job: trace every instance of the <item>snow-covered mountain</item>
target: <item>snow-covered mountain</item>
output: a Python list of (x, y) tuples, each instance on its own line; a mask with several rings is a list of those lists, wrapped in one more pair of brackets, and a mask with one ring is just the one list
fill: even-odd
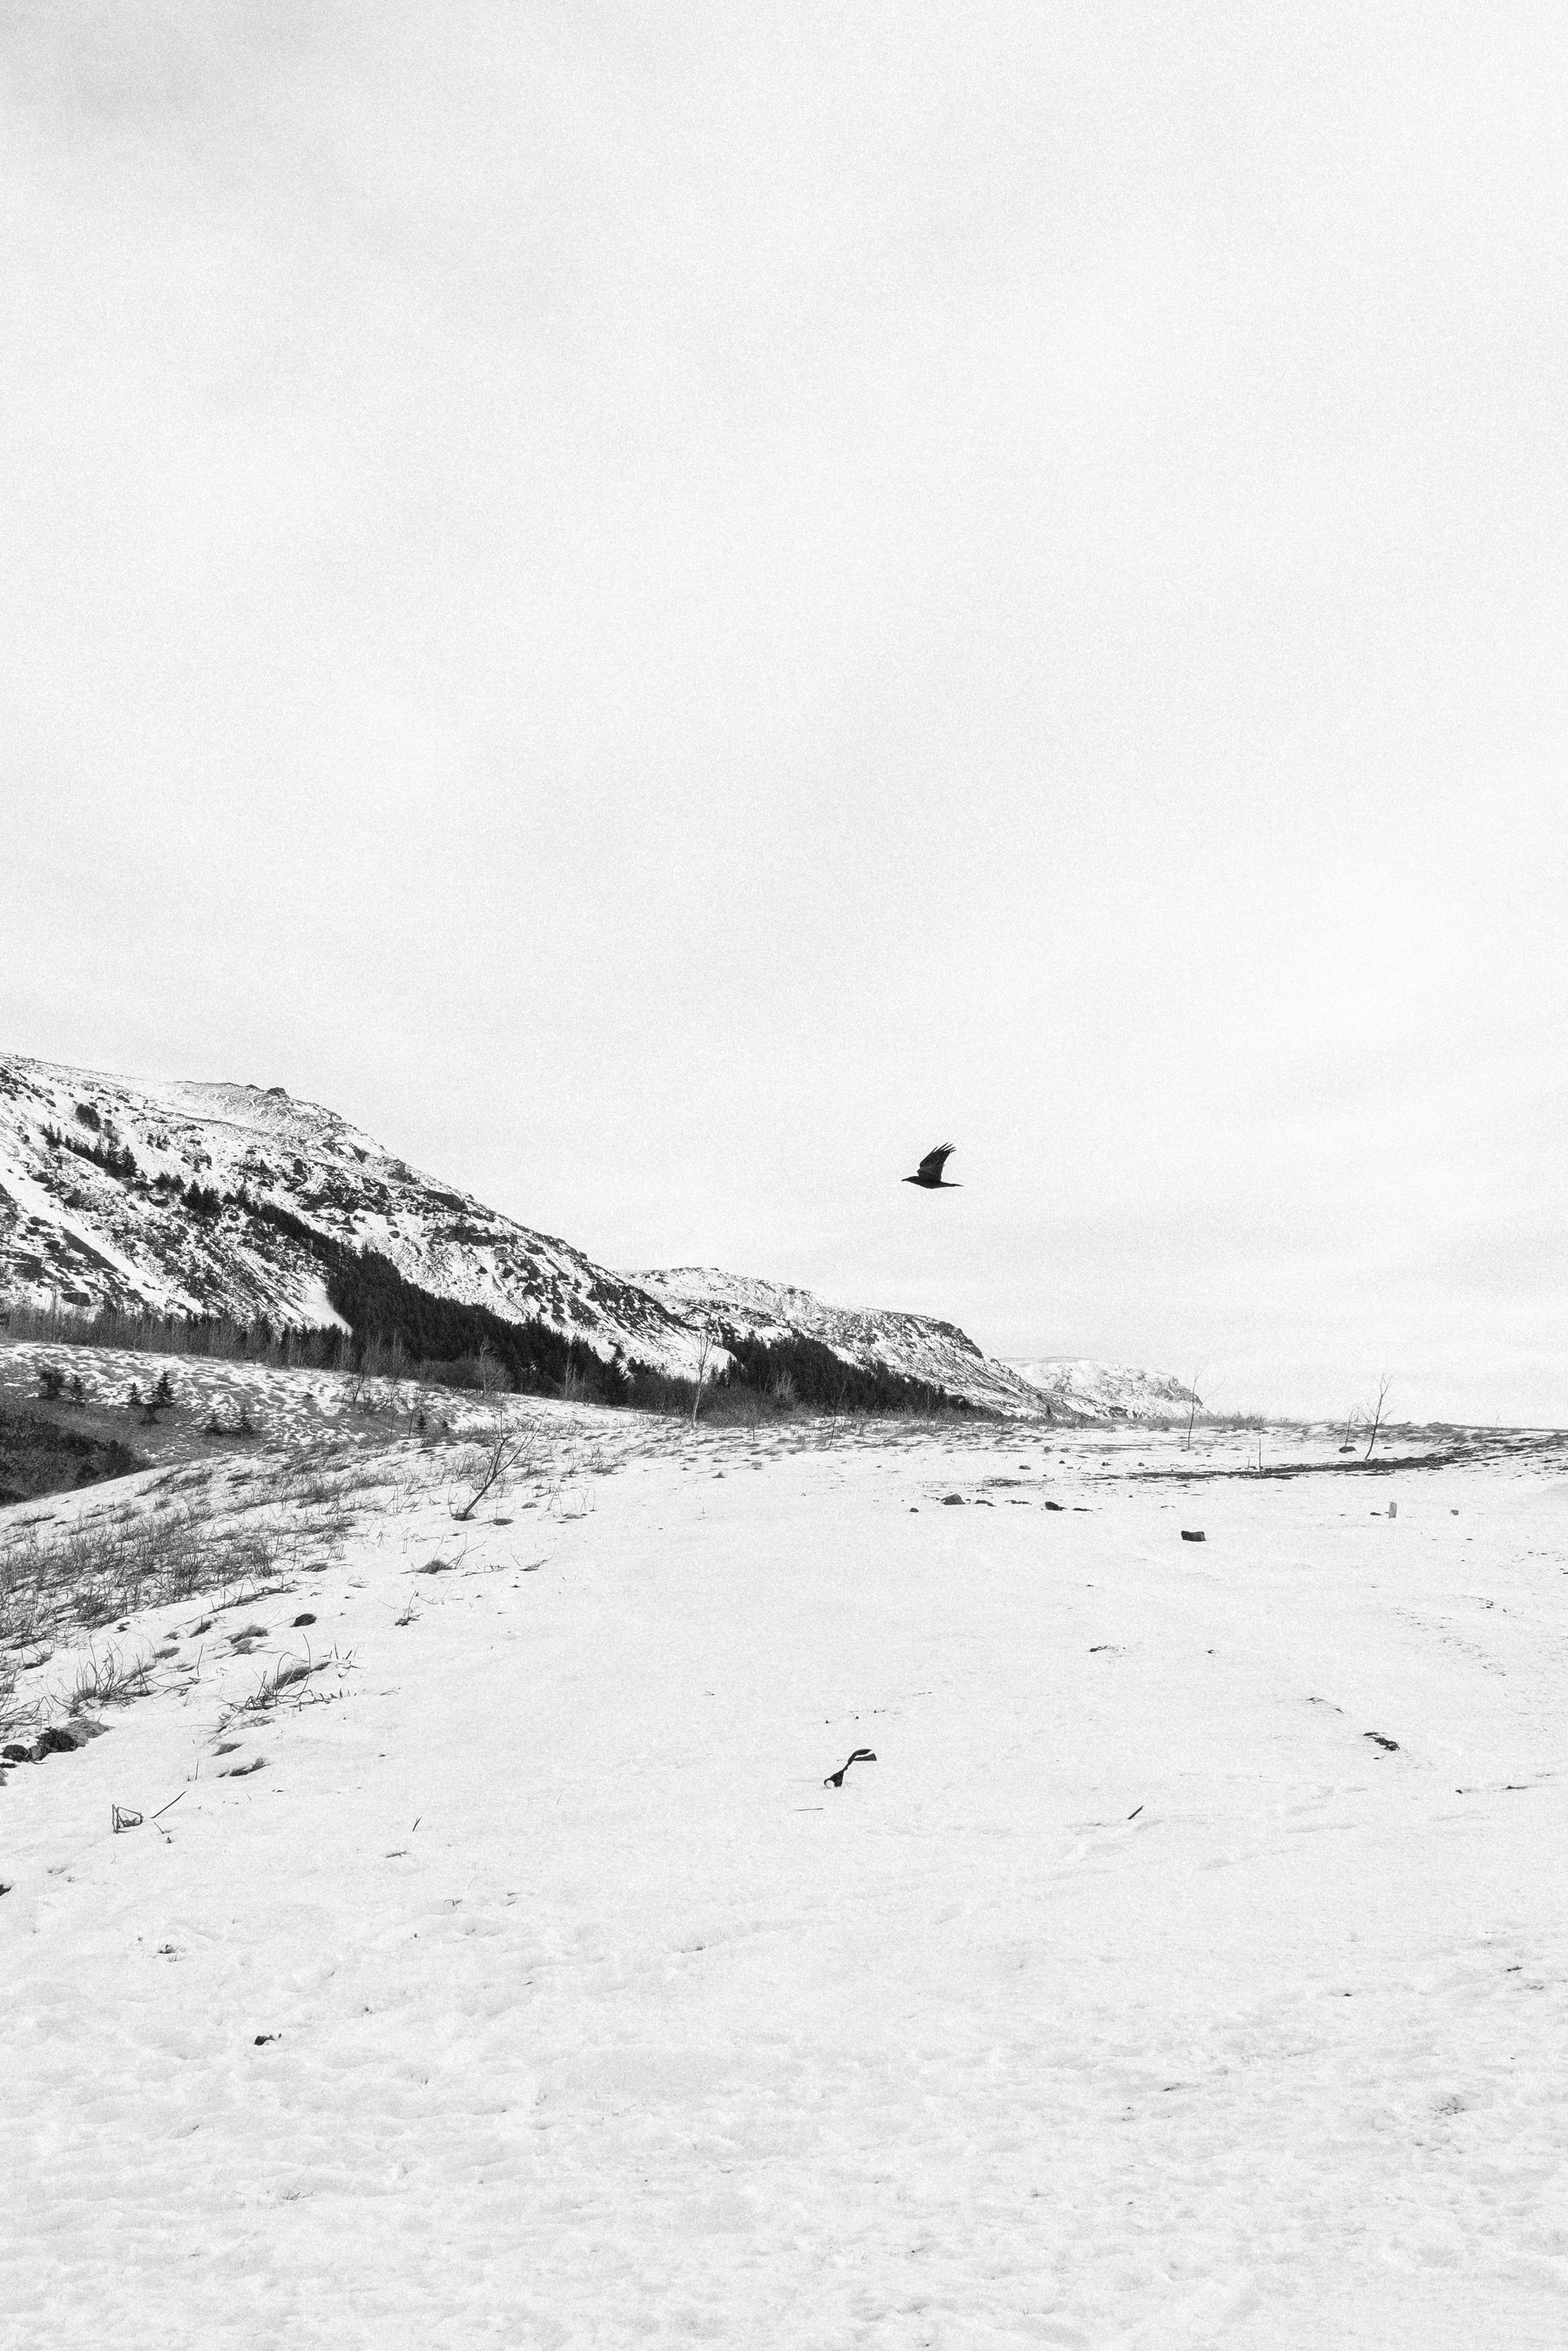
[(380, 1252), (423, 1289), (517, 1320), (536, 1319), (608, 1356), (614, 1348), (664, 1370), (689, 1369), (692, 1334), (650, 1293), (601, 1269), (564, 1241), (538, 1234), (409, 1165), (330, 1110), (254, 1084), (141, 1082), (0, 1055), (0, 1295), (89, 1312), (100, 1306), (319, 1324), (335, 1321), (310, 1248), (267, 1220), (251, 1203), (282, 1209), (329, 1240)]
[(1171, 1419), (1186, 1414), (1190, 1393), (1171, 1376), (1067, 1357), (1008, 1361), (987, 1356), (956, 1324), (894, 1310), (860, 1311), (832, 1307), (804, 1289), (702, 1267), (630, 1272), (625, 1279), (652, 1292), (675, 1313), (769, 1343), (794, 1334), (812, 1339), (855, 1365), (884, 1368), (1001, 1413), (1075, 1421)]
[(885, 1369), (987, 1408), (1033, 1418), (1173, 1417), (1187, 1397), (1176, 1381), (1076, 1361), (1007, 1364), (988, 1357), (956, 1325), (915, 1314), (836, 1309), (800, 1289), (696, 1267), (619, 1275), (408, 1165), (330, 1110), (256, 1084), (136, 1081), (0, 1054), (0, 1299), (89, 1312), (101, 1307), (321, 1325), (334, 1321), (319, 1258), (289, 1220), (330, 1242), (379, 1252), (421, 1289), (518, 1321), (538, 1321), (608, 1357), (613, 1350), (664, 1371), (691, 1374), (703, 1329), (720, 1326), (768, 1342), (803, 1335), (860, 1367)]
[(815, 1340), (852, 1364), (887, 1370), (993, 1409), (1032, 1416), (1041, 1409), (1037, 1393), (1008, 1365), (987, 1356), (956, 1325), (897, 1311), (853, 1311), (832, 1307), (805, 1290), (705, 1267), (634, 1272), (625, 1277), (663, 1301), (672, 1312), (770, 1343), (795, 1335)]
[(1054, 1357), (1040, 1359), (1010, 1359), (1005, 1366), (1061, 1411), (1091, 1419), (1124, 1419), (1133, 1421), (1167, 1421), (1185, 1417), (1194, 1401), (1192, 1391), (1174, 1377), (1134, 1367), (1106, 1364), (1084, 1359)]

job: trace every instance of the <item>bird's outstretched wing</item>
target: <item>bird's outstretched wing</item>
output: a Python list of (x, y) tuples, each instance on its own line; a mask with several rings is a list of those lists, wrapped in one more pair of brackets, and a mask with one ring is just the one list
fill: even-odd
[(950, 1144), (945, 1144), (930, 1151), (919, 1163), (918, 1175), (922, 1180), (940, 1180), (947, 1159), (954, 1152), (955, 1146)]

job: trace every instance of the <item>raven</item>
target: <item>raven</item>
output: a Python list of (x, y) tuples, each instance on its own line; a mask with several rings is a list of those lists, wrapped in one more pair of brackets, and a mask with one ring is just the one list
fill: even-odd
[(901, 1179), (922, 1188), (963, 1188), (944, 1179), (945, 1164), (956, 1148), (950, 1143), (933, 1149), (923, 1158), (915, 1174)]

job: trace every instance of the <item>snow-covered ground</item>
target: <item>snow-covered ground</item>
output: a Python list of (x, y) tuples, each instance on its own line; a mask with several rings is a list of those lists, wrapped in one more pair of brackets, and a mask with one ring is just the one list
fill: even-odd
[[(16, 2341), (146, 2346), (1128, 2346), (1157, 2351), (1556, 2346), (1568, 2301), (1562, 2085), (1568, 2074), (1563, 1685), (1568, 1635), (1563, 1447), (1524, 1440), (1440, 1470), (1280, 1479), (1149, 1475), (1247, 1468), (1256, 1438), (1010, 1429), (718, 1432), (517, 1405), (534, 1466), (465, 1526), (449, 1516), (461, 1455), (384, 1437), (286, 1489), (281, 1456), (214, 1467), (211, 1508), (242, 1510), (247, 1483), (289, 1534), (269, 1588), (198, 1596), (98, 1637), (151, 1662), (153, 1688), (83, 1750), (14, 1767), (0, 1794), (0, 1963), (5, 2030), (0, 2298)], [(0, 1514), (0, 1536), (49, 1542), (78, 1515), (166, 1502), (186, 1468)], [(81, 1671), (68, 1645), (24, 1676), (46, 1720)], [(243, 1710), (284, 1660), (315, 1667), (270, 1708)]]

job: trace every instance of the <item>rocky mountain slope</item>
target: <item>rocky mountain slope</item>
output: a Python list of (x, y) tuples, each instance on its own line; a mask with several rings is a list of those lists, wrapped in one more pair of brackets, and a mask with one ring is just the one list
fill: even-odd
[(673, 1313), (771, 1343), (795, 1335), (815, 1340), (849, 1363), (869, 1369), (880, 1367), (994, 1409), (1033, 1415), (1040, 1410), (1038, 1392), (1010, 1367), (987, 1356), (956, 1324), (896, 1311), (859, 1311), (833, 1307), (801, 1289), (707, 1268), (689, 1268), (637, 1271), (627, 1278), (659, 1299)]
[(420, 1287), (517, 1321), (537, 1319), (608, 1355), (614, 1349), (671, 1372), (688, 1367), (691, 1334), (653, 1296), (599, 1267), (567, 1243), (532, 1231), (408, 1165), (331, 1111), (256, 1085), (180, 1082), (143, 1083), (0, 1055), (0, 1292), (37, 1304), (88, 1311), (102, 1307), (318, 1324), (335, 1321), (309, 1245), (267, 1219), (267, 1208), (280, 1209), (328, 1240), (380, 1252)]
[(1186, 1402), (1176, 1382), (1077, 1362), (1006, 1364), (988, 1357), (956, 1325), (915, 1314), (837, 1309), (800, 1289), (695, 1267), (619, 1275), (408, 1165), (332, 1111), (252, 1083), (143, 1082), (0, 1054), (0, 1308), (9, 1301), (89, 1313), (101, 1308), (317, 1325), (336, 1322), (311, 1238), (382, 1255), (420, 1289), (520, 1322), (540, 1322), (608, 1358), (614, 1351), (658, 1369), (690, 1375), (704, 1329), (723, 1328), (772, 1343), (796, 1336), (811, 1339), (855, 1366), (883, 1369), (990, 1409), (1034, 1418), (1169, 1417)]
[(1005, 1366), (1063, 1413), (1091, 1419), (1121, 1419), (1142, 1422), (1184, 1419), (1194, 1401), (1192, 1391), (1175, 1377), (1133, 1367), (1101, 1364), (1085, 1359), (1055, 1357), (1040, 1359), (1009, 1359)]

